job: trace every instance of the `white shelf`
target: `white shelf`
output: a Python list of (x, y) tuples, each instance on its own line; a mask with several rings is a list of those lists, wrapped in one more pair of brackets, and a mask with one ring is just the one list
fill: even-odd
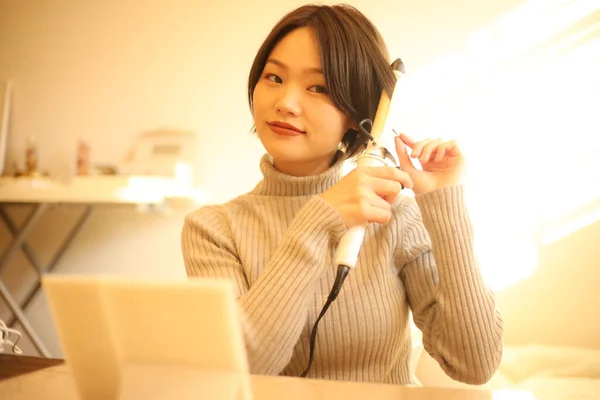
[(47, 178), (39, 177), (21, 177), (17, 178), (5, 177), (0, 177), (0, 202), (5, 203), (77, 203), (100, 204), (159, 204), (171, 199), (185, 199), (197, 204), (205, 203), (207, 195), (202, 191), (183, 184), (175, 179), (155, 176), (120, 176), (77, 176), (69, 183), (63, 183)]

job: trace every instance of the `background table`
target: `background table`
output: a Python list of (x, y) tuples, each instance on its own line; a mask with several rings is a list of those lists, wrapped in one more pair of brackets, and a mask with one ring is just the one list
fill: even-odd
[[(28, 261), (34, 268), (38, 279), (30, 289), (22, 302), (16, 301), (0, 277), (0, 298), (6, 303), (13, 314), (12, 319), (3, 322), (9, 327), (13, 327), (18, 320), (23, 328), (23, 333), (28, 336), (41, 356), (50, 357), (50, 353), (46, 348), (26, 317), (24, 312), (41, 288), (41, 276), (52, 271), (87, 220), (95, 207), (103, 205), (116, 205), (131, 206), (148, 210), (158, 210), (172, 204), (189, 206), (199, 204), (204, 201), (202, 192), (191, 188), (184, 183), (172, 178), (150, 176), (79, 176), (66, 183), (42, 177), (0, 177), (0, 218), (13, 238), (0, 256), (0, 274), (21, 248)], [(28, 242), (27, 237), (43, 214), (51, 207), (65, 206), (76, 205), (83, 210), (46, 266), (42, 266)], [(30, 212), (21, 226), (17, 226), (7, 211), (7, 205), (30, 205)]]

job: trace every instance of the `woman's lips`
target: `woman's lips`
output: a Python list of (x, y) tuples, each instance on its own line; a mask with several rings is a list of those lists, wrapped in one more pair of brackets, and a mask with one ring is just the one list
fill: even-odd
[(279, 135), (286, 136), (299, 136), (305, 134), (305, 132), (290, 124), (278, 121), (268, 122), (270, 129), (275, 133)]

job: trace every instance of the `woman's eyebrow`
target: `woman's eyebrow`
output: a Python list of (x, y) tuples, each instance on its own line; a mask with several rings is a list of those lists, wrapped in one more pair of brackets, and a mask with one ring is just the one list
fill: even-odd
[[(289, 69), (289, 68), (286, 64), (281, 61), (274, 58), (270, 58), (268, 59), (267, 59), (266, 63), (271, 63), (276, 65), (283, 69)], [(323, 73), (322, 68), (318, 67), (311, 67), (313, 68), (308, 68), (304, 69), (304, 73), (307, 74), (312, 74), (317, 73), (321, 74)]]

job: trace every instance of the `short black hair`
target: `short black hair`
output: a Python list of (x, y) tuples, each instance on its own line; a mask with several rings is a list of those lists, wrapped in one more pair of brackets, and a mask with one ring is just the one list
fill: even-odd
[[(273, 49), (284, 36), (297, 28), (308, 27), (314, 31), (319, 44), (324, 78), (329, 95), (334, 105), (358, 124), (364, 119), (374, 120), (383, 89), (391, 98), (396, 80), (392, 69), (388, 50), (380, 33), (368, 18), (354, 7), (344, 4), (330, 5), (304, 5), (286, 14), (273, 28), (261, 46), (255, 58), (249, 74), (248, 85), (248, 98), (251, 112), (253, 109), (253, 92), (262, 74), (267, 60)], [(344, 158), (350, 158), (360, 154), (367, 147), (367, 139), (356, 130), (350, 129), (343, 135)]]

